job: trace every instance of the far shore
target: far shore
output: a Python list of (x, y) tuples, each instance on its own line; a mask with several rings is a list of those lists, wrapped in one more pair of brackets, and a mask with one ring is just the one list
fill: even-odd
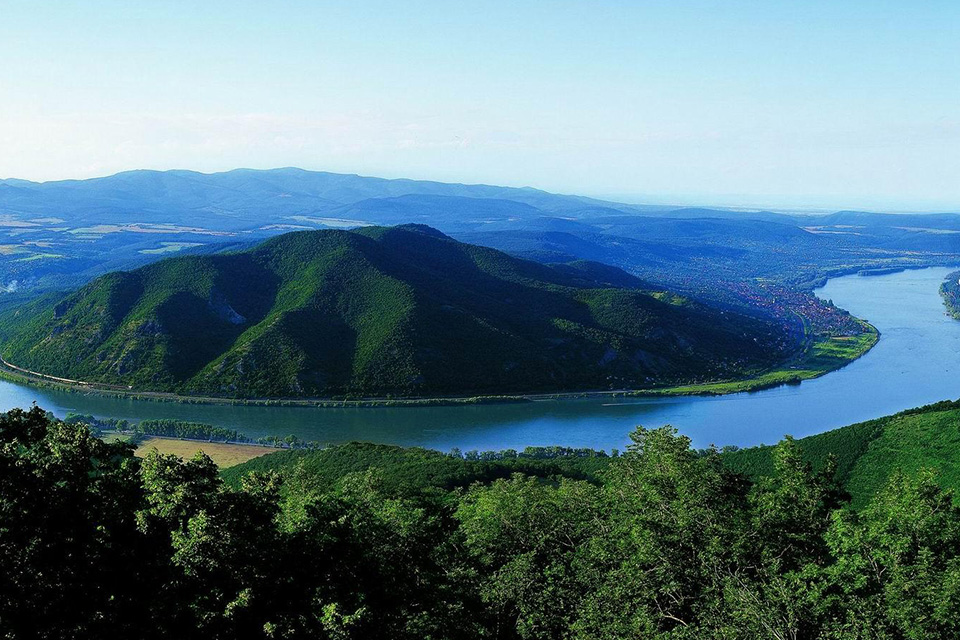
[(866, 354), (879, 341), (879, 330), (863, 321), (865, 332), (857, 336), (826, 336), (810, 340), (801, 353), (793, 359), (774, 368), (746, 378), (649, 388), (493, 395), (345, 399), (325, 398), (240, 398), (182, 395), (166, 392), (141, 391), (117, 386), (70, 380), (27, 370), (11, 364), (0, 358), (0, 378), (41, 388), (49, 388), (76, 393), (150, 401), (205, 405), (259, 406), (319, 408), (387, 408), (476, 405), (514, 403), (569, 399), (691, 396), (710, 396), (759, 391), (783, 385), (798, 384), (804, 380), (816, 378), (841, 368)]

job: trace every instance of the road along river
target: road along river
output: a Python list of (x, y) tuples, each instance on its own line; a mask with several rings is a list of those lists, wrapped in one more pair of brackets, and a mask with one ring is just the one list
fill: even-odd
[(960, 398), (960, 322), (947, 317), (937, 290), (951, 268), (937, 267), (877, 276), (846, 276), (830, 280), (817, 294), (876, 326), (882, 334), (879, 343), (865, 356), (842, 369), (802, 384), (728, 396), (625, 399), (598, 398), (554, 400), (515, 404), (421, 407), (327, 409), (185, 404), (130, 399), (42, 389), (0, 380), (0, 411), (36, 403), (62, 417), (68, 411), (126, 419), (175, 418), (235, 428), (251, 436), (296, 434), (299, 438), (329, 443), (357, 440), (422, 446), (439, 449), (488, 450), (552, 444), (603, 449), (622, 448), (632, 427), (640, 424), (650, 427), (671, 424), (692, 438), (695, 446), (736, 444), (742, 446), (777, 442), (785, 433), (800, 437), (941, 400)]

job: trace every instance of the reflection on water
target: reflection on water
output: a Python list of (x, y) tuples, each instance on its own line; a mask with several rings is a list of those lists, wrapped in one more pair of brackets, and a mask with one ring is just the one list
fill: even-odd
[(329, 409), (188, 405), (91, 396), (39, 389), (0, 381), (0, 410), (36, 403), (60, 416), (71, 410), (100, 416), (132, 419), (163, 418), (187, 419), (238, 429), (252, 436), (296, 434), (300, 438), (332, 443), (359, 440), (422, 446), (440, 449), (496, 449), (553, 444), (609, 449), (623, 447), (633, 426), (672, 424), (693, 439), (695, 446), (735, 444), (742, 446), (774, 442), (787, 433), (799, 437), (940, 400), (960, 397), (960, 323), (946, 316), (937, 289), (950, 268), (931, 268), (873, 277), (848, 276), (831, 280), (817, 294), (875, 325), (882, 333), (879, 344), (862, 358), (839, 371), (799, 385), (721, 397), (659, 398), (628, 400), (599, 399), (548, 401), (521, 404), (456, 407)]

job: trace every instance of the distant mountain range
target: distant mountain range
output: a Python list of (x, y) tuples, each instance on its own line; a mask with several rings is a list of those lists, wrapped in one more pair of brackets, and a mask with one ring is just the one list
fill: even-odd
[(239, 169), (223, 173), (205, 174), (188, 171), (132, 171), (101, 178), (36, 183), (20, 180), (0, 180), (0, 213), (39, 215), (109, 223), (130, 221), (190, 224), (207, 228), (237, 230), (266, 224), (291, 221), (290, 216), (357, 217), (360, 221), (387, 222), (407, 221), (411, 210), (425, 207), (443, 219), (481, 215), (506, 218), (521, 213), (528, 216), (589, 211), (594, 215), (629, 212), (644, 209), (577, 196), (557, 195), (530, 188), (516, 188), (368, 177), (287, 168), (270, 170)]
[(718, 310), (663, 291), (616, 268), (584, 261), (548, 266), (515, 258), (495, 250), (458, 242), (427, 226), (289, 232), (244, 252), (169, 258), (135, 270), (108, 274), (69, 294), (48, 295), (2, 317), (3, 358), (19, 367), (65, 378), (133, 386), (138, 389), (264, 397), (351, 395), (420, 395), (549, 391), (636, 387), (736, 376), (781, 360), (778, 331), (765, 322)]
[(909, 220), (923, 227), (960, 230), (960, 215), (951, 213), (911, 215), (845, 211), (825, 216), (780, 214), (768, 211), (748, 211), (718, 208), (687, 208), (676, 206), (627, 204), (573, 195), (555, 194), (528, 187), (520, 188), (401, 179), (390, 179), (289, 168), (265, 170), (240, 169), (210, 174), (181, 170), (162, 171), (136, 170), (99, 178), (38, 183), (19, 179), (0, 180), (0, 214), (11, 216), (56, 216), (75, 222), (113, 223), (134, 220), (141, 222), (179, 224), (191, 222), (199, 226), (234, 230), (318, 215), (362, 222), (392, 224), (411, 221), (411, 216), (468, 226), (472, 223), (555, 217), (592, 220), (621, 215), (642, 215), (673, 219), (759, 220), (796, 226), (849, 224), (896, 227)]
[(113, 270), (135, 268), (172, 255), (208, 255), (251, 248), (265, 239), (295, 230), (350, 229), (373, 225), (427, 224), (462, 242), (486, 246), (544, 264), (589, 260), (616, 266), (644, 280), (702, 302), (775, 321), (791, 335), (796, 347), (806, 333), (831, 332), (842, 319), (808, 292), (827, 277), (860, 271), (960, 264), (960, 216), (953, 214), (897, 215), (849, 211), (819, 216), (708, 208), (686, 208), (625, 204), (531, 189), (375, 178), (288, 168), (262, 171), (242, 169), (210, 175), (187, 171), (133, 171), (97, 179), (40, 183), (18, 180), (0, 181), (0, 293), (0, 310), (46, 291), (72, 289)]

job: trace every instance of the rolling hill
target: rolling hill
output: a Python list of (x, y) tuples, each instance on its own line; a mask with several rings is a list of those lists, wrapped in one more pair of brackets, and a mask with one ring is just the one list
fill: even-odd
[(551, 391), (637, 387), (731, 377), (771, 365), (783, 358), (779, 331), (764, 322), (716, 309), (661, 291), (616, 268), (581, 261), (557, 266), (533, 263), (490, 249), (458, 242), (429, 227), (412, 225), (397, 227), (369, 227), (355, 231), (328, 230), (287, 233), (241, 253), (172, 257), (133, 271), (110, 273), (65, 296), (48, 296), (5, 314), (0, 322), (3, 358), (19, 367), (69, 379), (131, 386), (135, 389), (264, 397), (306, 397), (340, 395), (417, 395)]
[(240, 169), (210, 174), (181, 170), (163, 171), (135, 170), (99, 178), (38, 183), (20, 180), (0, 180), (0, 213), (21, 216), (56, 216), (72, 223), (81, 222), (96, 224), (130, 222), (180, 224), (194, 226), (200, 217), (204, 226), (216, 230), (233, 230), (286, 221), (292, 216), (335, 215), (330, 212), (353, 208), (374, 213), (373, 222), (380, 211), (410, 213), (422, 206), (437, 206), (449, 198), (461, 200), (460, 206), (476, 206), (489, 212), (502, 205), (511, 216), (524, 207), (531, 212), (547, 211), (556, 213), (598, 208), (609, 215), (621, 211), (634, 212), (642, 207), (605, 202), (584, 197), (554, 194), (535, 189), (447, 183), (404, 179), (389, 179), (288, 168), (265, 170)]

